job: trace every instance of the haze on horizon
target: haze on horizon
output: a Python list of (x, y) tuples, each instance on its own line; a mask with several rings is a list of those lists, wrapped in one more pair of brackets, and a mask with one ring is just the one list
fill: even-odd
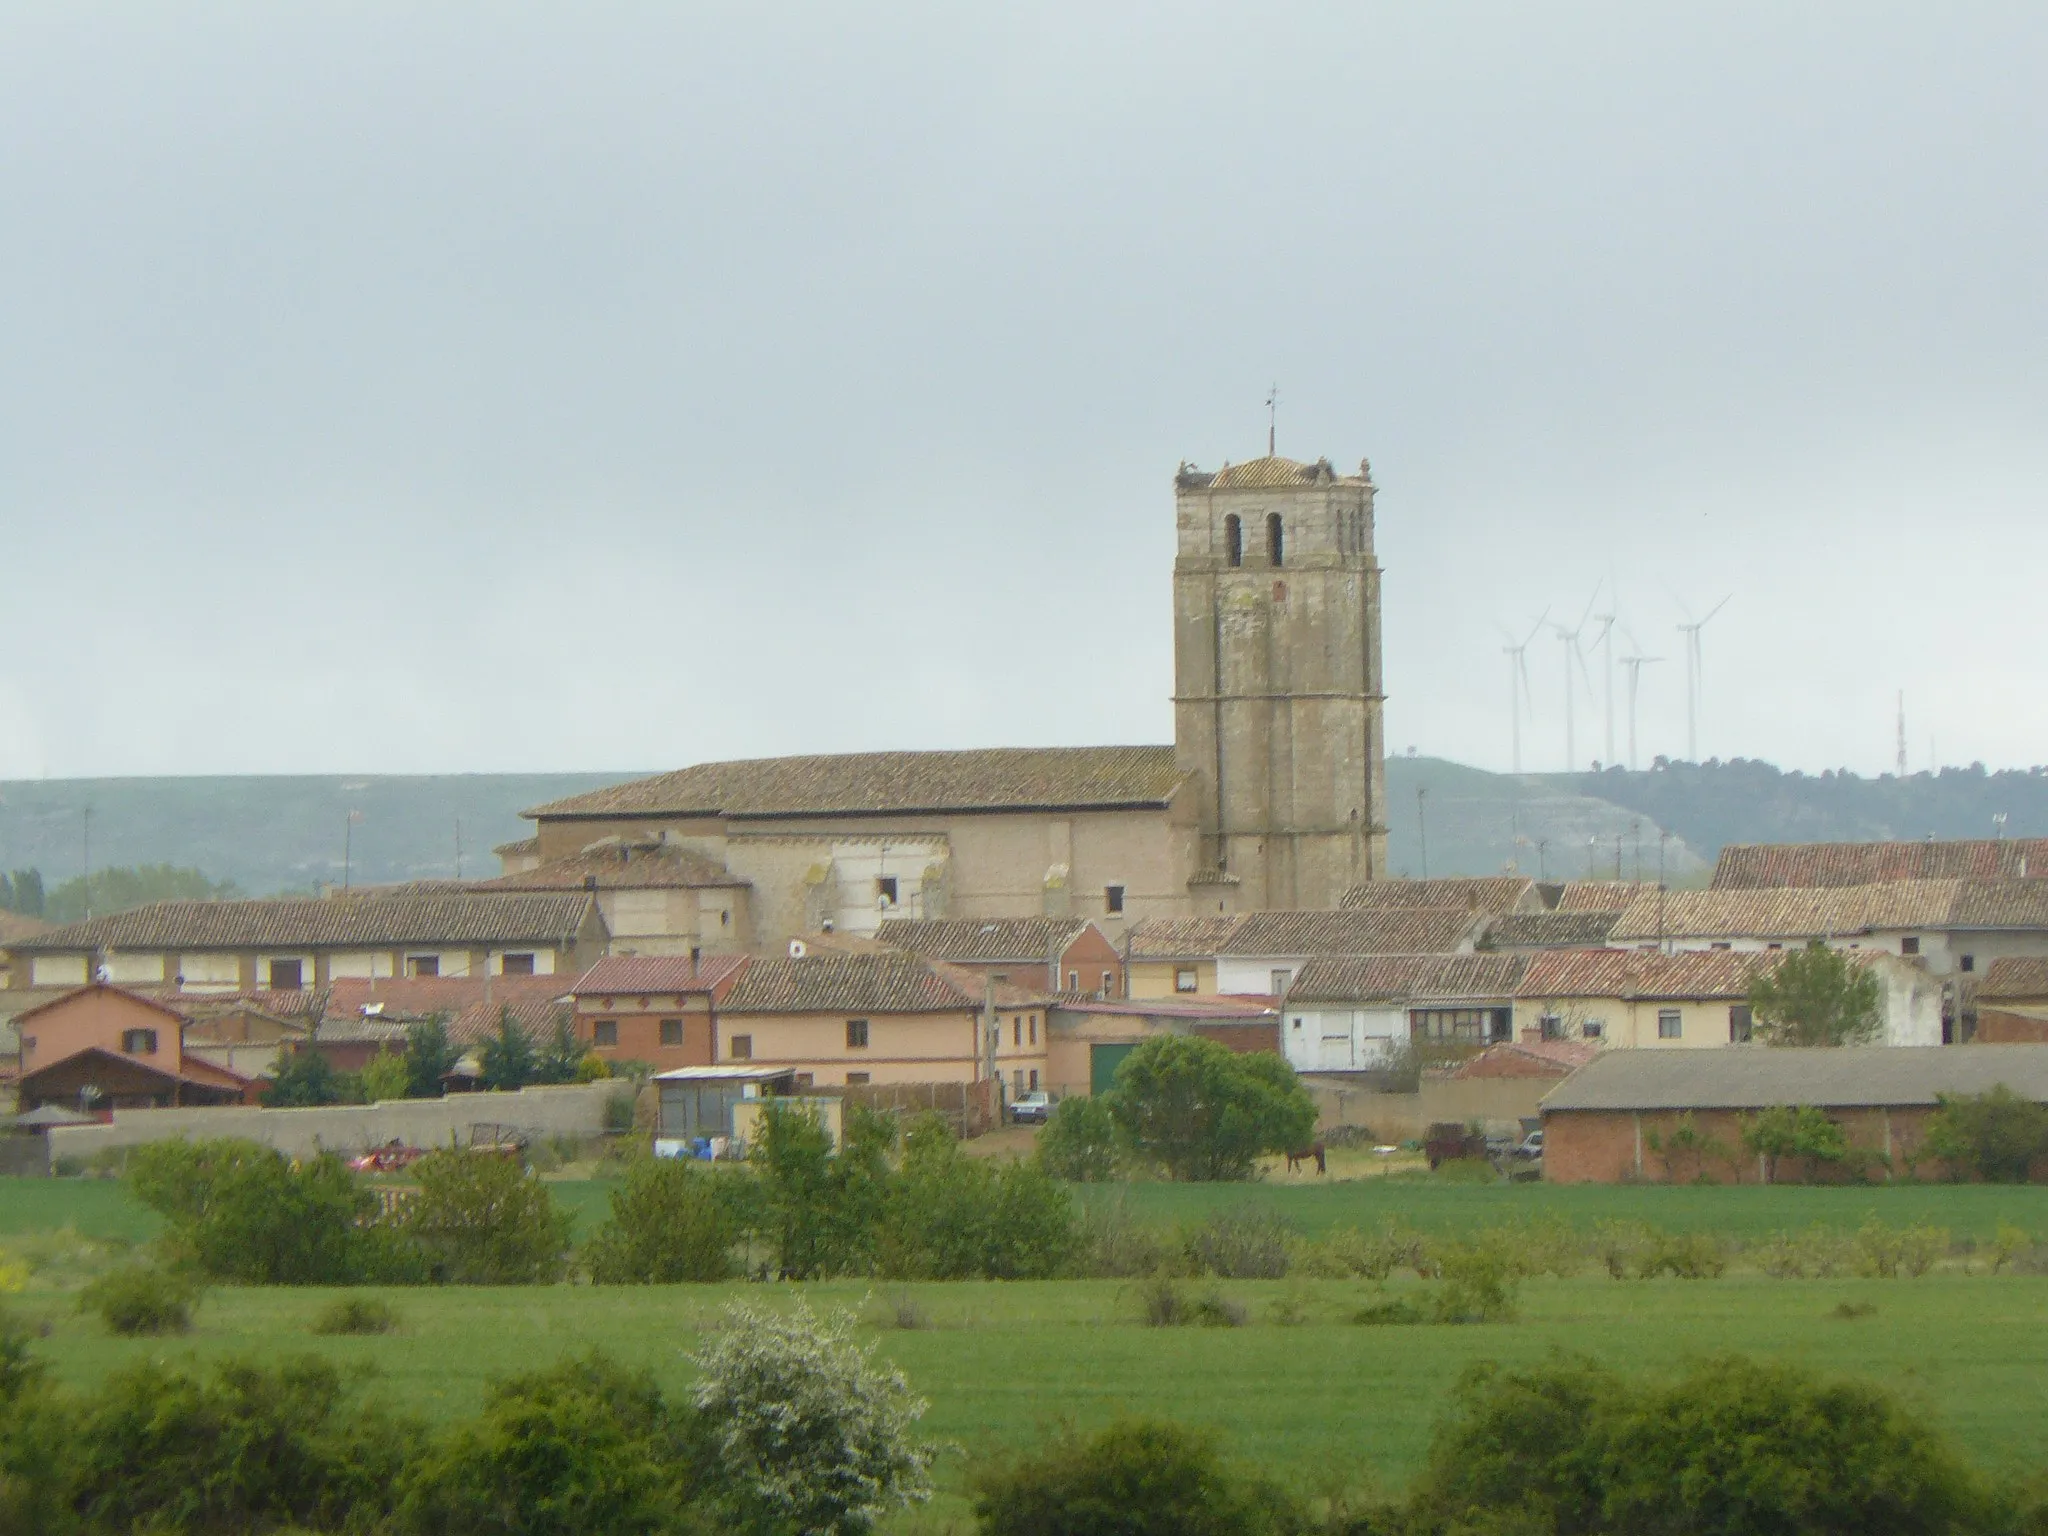
[[(1640, 757), (1684, 753), (1683, 613), (1734, 596), (1708, 629), (1700, 753), (1877, 773), (1892, 766), (1894, 691), (1906, 690), (1911, 764), (2048, 762), (2048, 694), (2033, 610), (2048, 567), (2048, 93), (2048, 12), (2026, 5), (1136, 7), (327, 5), (104, 10), (25, 0), (0, 13), (0, 480), (12, 637), (0, 675), (0, 776), (579, 769), (820, 750), (1170, 740), (1172, 470), (1259, 454), (1274, 380), (1282, 454), (1374, 465), (1386, 600), (1389, 747), (1508, 767), (1506, 633), (1584, 612), (1599, 581), (1646, 650)], [(1562, 644), (1534, 642), (1525, 768), (1563, 768)], [(1604, 755), (1597, 704), (1580, 699), (1578, 767)]]

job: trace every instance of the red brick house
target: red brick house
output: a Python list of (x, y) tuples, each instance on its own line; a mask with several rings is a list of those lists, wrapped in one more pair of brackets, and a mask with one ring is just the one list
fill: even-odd
[(744, 956), (613, 956), (599, 961), (574, 982), (570, 992), (577, 1036), (606, 1062), (630, 1060), (650, 1063), (656, 1071), (713, 1064), (718, 1058), (716, 1007), (748, 964)]
[(1037, 994), (1067, 993), (1119, 998), (1124, 994), (1124, 963), (1118, 948), (1092, 921), (1049, 918), (965, 918), (936, 920), (886, 919), (875, 936), (879, 942), (924, 958), (943, 962)]

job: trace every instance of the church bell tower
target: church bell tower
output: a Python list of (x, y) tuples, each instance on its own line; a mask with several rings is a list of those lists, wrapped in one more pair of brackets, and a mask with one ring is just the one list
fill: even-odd
[(1207, 474), (1183, 464), (1175, 480), (1178, 545), (1174, 576), (1176, 756), (1198, 798), (1201, 865), (1190, 884), (1194, 910), (1334, 907), (1348, 888), (1386, 875), (1380, 571), (1373, 549), (1374, 486), (1365, 461), (1356, 475), (1337, 475), (1327, 459), (1308, 465), (1271, 455)]

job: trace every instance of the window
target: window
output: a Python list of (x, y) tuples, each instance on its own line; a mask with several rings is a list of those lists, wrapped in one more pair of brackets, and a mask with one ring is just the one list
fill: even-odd
[(1901, 955), (1911, 956), (1920, 954), (1920, 938), (1916, 934), (1902, 937), (1901, 944)]
[(1070, 970), (1067, 974), (1067, 990), (1079, 992), (1079, 971)]
[(721, 919), (721, 927), (725, 927), (729, 926), (731, 916), (729, 908), (728, 910), (722, 910), (720, 915)]
[(898, 901), (898, 884), (897, 877), (883, 876), (876, 879), (876, 892), (878, 904), (890, 906), (895, 906)]
[(1559, 1040), (1565, 1038), (1563, 1020), (1560, 1015), (1553, 1013), (1545, 1013), (1539, 1017), (1539, 1026), (1541, 1038), (1545, 1040)]
[(1281, 515), (1276, 512), (1267, 515), (1267, 529), (1269, 562), (1272, 567), (1278, 568), (1284, 564), (1283, 533), (1283, 525)]
[(814, 1077), (812, 1073), (800, 1072), (794, 1075), (795, 1086), (799, 1089), (810, 1089), (814, 1083)]
[(659, 1036), (660, 1044), (665, 1047), (681, 1047), (685, 1042), (685, 1024), (683, 1019), (677, 1018), (661, 1019)]
[(1451, 1042), (1486, 1043), (1494, 1039), (1506, 1037), (1506, 1018), (1508, 1010), (1478, 1009), (1412, 1009), (1409, 1014), (1411, 1037), (1418, 1039)]
[(1118, 884), (1105, 886), (1105, 912), (1110, 915), (1122, 914), (1125, 908), (1125, 886)]
[(1596, 1019), (1588, 1019), (1582, 1022), (1581, 1029), (1582, 1036), (1589, 1040), (1600, 1040), (1604, 1035), (1604, 1021)]
[(606, 1019), (594, 1022), (593, 1041), (594, 1045), (601, 1048), (616, 1047), (618, 1042), (618, 1025), (616, 1020)]
[(869, 1021), (865, 1019), (853, 1019), (846, 1022), (846, 1046), (851, 1049), (867, 1048), (869, 1044)]
[(415, 955), (407, 957), (406, 966), (408, 975), (414, 977), (432, 977), (440, 975), (440, 955)]
[(1747, 1005), (1731, 1005), (1730, 1010), (1729, 1038), (1731, 1043), (1751, 1043), (1753, 1039), (1753, 1015), (1751, 1007)]
[(1039, 1091), (1039, 1073), (1037, 1069), (1033, 1069), (1028, 1072), (1028, 1087), (1031, 1092)]
[(1179, 993), (1195, 993), (1198, 989), (1198, 979), (1196, 969), (1189, 967), (1182, 967), (1175, 970), (1175, 991)]
[(1291, 981), (1292, 973), (1290, 969), (1275, 969), (1270, 972), (1270, 992), (1276, 996), (1283, 995)]
[(1658, 1013), (1658, 1038), (1663, 1039), (1678, 1039), (1682, 1037), (1682, 1012), (1677, 1009), (1660, 1009)]
[(1029, 1016), (1029, 1043), (1035, 1047), (1038, 1042), (1038, 1036), (1036, 1014)]
[(871, 1074), (865, 1071), (848, 1071), (845, 1076), (845, 1082), (847, 1086), (861, 1086), (869, 1084), (871, 1080)]
[(1975, 967), (1973, 954), (1965, 954), (1960, 957), (1959, 968), (1962, 972), (1974, 972)]
[(1102, 984), (1101, 991), (1104, 996), (1112, 995), (1115, 990), (1115, 975), (1113, 971), (1105, 970), (1102, 974)]
[(1235, 514), (1226, 516), (1224, 526), (1226, 562), (1231, 567), (1240, 567), (1242, 563), (1242, 526), (1240, 518)]
[(751, 1035), (732, 1035), (729, 1040), (729, 1058), (733, 1060), (751, 1060), (753, 1055)]
[(303, 989), (303, 964), (299, 958), (287, 959), (273, 959), (269, 961), (269, 987), (274, 990), (296, 991)]
[(1730, 951), (1732, 948), (1732, 943), (1727, 941), (1716, 941), (1711, 944), (1711, 949), (1719, 951)]
[(1014, 1095), (1021, 1097), (1025, 1091), (1026, 1074), (1023, 1068), (1013, 1070)]
[(155, 1054), (157, 1050), (157, 1030), (139, 1028), (124, 1031), (122, 1035), (122, 1050), (129, 1054)]
[(504, 953), (501, 960), (501, 970), (504, 975), (530, 976), (535, 974), (535, 955), (531, 952)]

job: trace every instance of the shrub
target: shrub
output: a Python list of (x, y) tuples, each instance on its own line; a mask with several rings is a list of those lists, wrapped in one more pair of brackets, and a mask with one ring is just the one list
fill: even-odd
[[(633, 1091), (611, 1095), (605, 1099), (603, 1109), (603, 1124), (606, 1132), (614, 1134), (626, 1134), (632, 1132), (635, 1126), (635, 1097)], [(586, 1059), (601, 1062), (601, 1058), (592, 1057)]]
[(1921, 1277), (1948, 1251), (1951, 1236), (1947, 1230), (1920, 1224), (1903, 1228), (1889, 1228), (1872, 1216), (1860, 1227), (1854, 1238), (1859, 1273), (1876, 1278)]
[(845, 1144), (835, 1156), (829, 1134), (817, 1115), (806, 1107), (770, 1101), (760, 1118), (760, 1131), (750, 1156), (761, 1172), (757, 1221), (783, 1279), (799, 1280), (867, 1271), (872, 1263), (874, 1237), (882, 1215), (889, 1179), (887, 1156), (895, 1138), (894, 1121), (860, 1108), (849, 1110), (844, 1119)]
[(1174, 1257), (1163, 1233), (1133, 1216), (1121, 1191), (1114, 1198), (1084, 1207), (1075, 1230), (1073, 1270), (1084, 1277), (1124, 1279), (1153, 1274), (1168, 1266)]
[(520, 1089), (536, 1081), (540, 1063), (539, 1056), (525, 1030), (516, 1020), (509, 1006), (501, 1006), (498, 1030), (483, 1042), (479, 1055), (479, 1067), (482, 1086), (489, 1090), (508, 1091)]
[(1036, 1158), (1051, 1177), (1072, 1182), (1104, 1182), (1115, 1177), (1117, 1160), (1116, 1123), (1105, 1099), (1093, 1096), (1070, 1096), (1058, 1102), (1036, 1140)]
[(1192, 1320), (1193, 1306), (1186, 1291), (1179, 1281), (1170, 1275), (1162, 1273), (1151, 1277), (1138, 1286), (1136, 1296), (1140, 1318), (1145, 1325), (1155, 1327), (1171, 1327), (1184, 1326)]
[[(611, 1070), (605, 1059), (589, 1052), (578, 1061), (575, 1071), (574, 1082), (587, 1083), (608, 1080), (611, 1076)], [(611, 1103), (615, 1100), (607, 1100), (607, 1109)]]
[(1449, 1324), (1472, 1324), (1511, 1321), (1515, 1314), (1516, 1275), (1508, 1256), (1486, 1245), (1450, 1245), (1442, 1249), (1437, 1262), (1442, 1281), (1430, 1302), (1433, 1321)]
[(309, 1328), (312, 1333), (325, 1336), (380, 1335), (397, 1331), (400, 1325), (400, 1315), (388, 1303), (372, 1298), (349, 1297), (338, 1299), (321, 1311)]
[(140, 1201), (167, 1218), (171, 1246), (215, 1278), (250, 1284), (354, 1284), (372, 1280), (409, 1278), (413, 1265), (389, 1231), (376, 1225), (377, 1199), (337, 1157), (328, 1153), (293, 1164), (274, 1149), (246, 1140), (161, 1141), (132, 1149), (127, 1178)]
[(351, 1096), (347, 1086), (323, 1053), (311, 1048), (287, 1050), (279, 1056), (261, 1092), (261, 1102), (266, 1108), (313, 1107), (347, 1102)]
[(1299, 1237), (1296, 1227), (1271, 1206), (1251, 1204), (1215, 1213), (1187, 1233), (1183, 1243), (1193, 1269), (1228, 1279), (1283, 1279), (1289, 1271), (1292, 1247)]
[(1970, 1172), (1989, 1182), (2025, 1183), (2035, 1160), (2048, 1155), (2048, 1107), (2024, 1099), (2002, 1083), (1980, 1095), (1942, 1095), (1928, 1129), (1924, 1150), (1944, 1160), (1953, 1175)]
[(1366, 1326), (1419, 1325), (1429, 1320), (1430, 1315), (1413, 1302), (1404, 1298), (1381, 1298), (1358, 1310), (1353, 1316), (1353, 1323)]
[(64, 1479), (71, 1485), (69, 1501), (89, 1531), (244, 1532), (296, 1525), (331, 1531), (368, 1525), (390, 1508), (392, 1492), (422, 1435), (417, 1426), (346, 1405), (340, 1377), (333, 1365), (314, 1357), (271, 1366), (226, 1360), (205, 1379), (149, 1363), (116, 1374), (81, 1408), (67, 1449)]
[(996, 1279), (1045, 1278), (1065, 1269), (1075, 1250), (1075, 1219), (1070, 1195), (1033, 1162), (1000, 1163), (967, 1157), (942, 1120), (927, 1115), (914, 1126), (907, 1140), (903, 1168), (888, 1189), (876, 1242), (878, 1270), (891, 1278), (952, 1279), (975, 1277)]
[(832, 1536), (869, 1531), (880, 1514), (929, 1497), (932, 1448), (913, 1439), (913, 1428), (926, 1406), (895, 1367), (878, 1363), (851, 1338), (852, 1319), (844, 1314), (821, 1321), (802, 1301), (785, 1317), (737, 1303), (727, 1309), (727, 1325), (690, 1357), (702, 1373), (695, 1401), (722, 1468), (720, 1500), (735, 1523)]
[(556, 1208), (545, 1185), (529, 1176), (518, 1160), (485, 1152), (446, 1150), (429, 1154), (412, 1167), (419, 1193), (402, 1209), (401, 1228), (423, 1253), (432, 1280), (465, 1284), (509, 1284), (546, 1282), (559, 1278), (569, 1244), (570, 1217)]
[(1994, 1239), (1989, 1248), (1992, 1274), (1996, 1274), (2017, 1261), (2021, 1256), (2032, 1252), (2036, 1245), (2033, 1236), (2023, 1229), (2002, 1220), (1997, 1225)]
[(1370, 1235), (1350, 1226), (1328, 1231), (1320, 1242), (1296, 1245), (1297, 1261), (1310, 1272), (1324, 1278), (1349, 1278), (1355, 1276), (1383, 1282), (1399, 1269), (1408, 1268), (1419, 1274), (1434, 1268), (1425, 1238), (1407, 1227), (1389, 1222)]
[(1316, 1120), (1315, 1107), (1287, 1061), (1272, 1053), (1236, 1054), (1214, 1041), (1186, 1036), (1165, 1036), (1138, 1045), (1118, 1068), (1106, 1103), (1125, 1141), (1140, 1156), (1179, 1180), (1230, 1180), (1248, 1178), (1259, 1156), (1304, 1145), (1312, 1136)]
[(79, 1310), (98, 1314), (111, 1332), (127, 1336), (183, 1333), (189, 1330), (193, 1311), (202, 1291), (188, 1276), (168, 1269), (130, 1265), (105, 1274), (85, 1287), (79, 1297)]
[(583, 1064), (593, 1058), (589, 1046), (577, 1036), (572, 1015), (565, 1011), (557, 1013), (547, 1045), (540, 1052), (534, 1068), (533, 1081), (544, 1084), (561, 1084), (589, 1080), (581, 1076)]
[(1069, 1428), (1030, 1455), (982, 1463), (969, 1474), (973, 1510), (984, 1536), (1224, 1536), (1277, 1536), (1302, 1528), (1300, 1513), (1282, 1490), (1257, 1472), (1233, 1465), (1220, 1455), (1214, 1435), (1161, 1420), (1124, 1418), (1085, 1438)]
[(648, 1536), (698, 1529), (687, 1422), (665, 1402), (650, 1374), (632, 1372), (596, 1354), (502, 1382), (491, 1389), (481, 1416), (459, 1426), (412, 1468), (403, 1489), (402, 1525), (419, 1536), (470, 1536), (474, 1532), (528, 1536), (609, 1536), (616, 1531)]
[(1194, 1302), (1193, 1319), (1202, 1326), (1221, 1327), (1243, 1327), (1249, 1322), (1249, 1311), (1245, 1304), (1211, 1290)]
[(438, 1015), (409, 1027), (404, 1058), (408, 1070), (407, 1098), (435, 1098), (443, 1095), (445, 1078), (459, 1061), (461, 1053), (449, 1038), (444, 1020)]
[(382, 1051), (371, 1058), (362, 1068), (359, 1077), (365, 1101), (373, 1103), (406, 1098), (410, 1079), (410, 1072), (403, 1053)]
[(648, 1159), (630, 1167), (623, 1185), (610, 1194), (610, 1217), (585, 1246), (582, 1259), (592, 1281), (601, 1284), (704, 1282), (728, 1279), (734, 1272), (733, 1247), (739, 1236), (739, 1220), (725, 1186), (732, 1181), (678, 1159)]
[(1842, 1164), (1850, 1155), (1845, 1131), (1822, 1110), (1811, 1106), (1773, 1106), (1748, 1117), (1739, 1136), (1744, 1147), (1765, 1159), (1765, 1182), (1775, 1182), (1780, 1160), (1791, 1155), (1804, 1159), (1809, 1179), (1818, 1164)]

